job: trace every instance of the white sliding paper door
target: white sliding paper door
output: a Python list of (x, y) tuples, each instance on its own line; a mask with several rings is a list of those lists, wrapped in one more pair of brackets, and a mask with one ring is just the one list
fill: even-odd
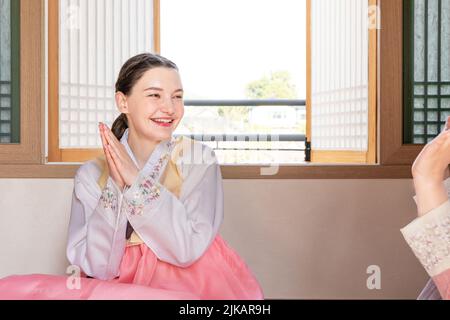
[(101, 146), (101, 142), (98, 136), (97, 122), (102, 121), (110, 125), (119, 114), (116, 108), (114, 98), (115, 90), (114, 86), (121, 66), (129, 58), (139, 53), (154, 51), (153, 16), (153, 1), (149, 0), (59, 0), (59, 7), (59, 144), (59, 148), (97, 148)]
[(375, 114), (370, 108), (375, 108), (370, 89), (370, 53), (375, 54), (375, 50), (371, 52), (370, 42), (371, 38), (369, 27), (369, 0), (313, 0), (309, 2), (310, 18), (310, 86), (309, 110), (310, 114), (310, 131), (308, 137), (311, 142), (313, 162), (371, 162), (368, 155), (371, 138), (370, 121), (374, 121)]

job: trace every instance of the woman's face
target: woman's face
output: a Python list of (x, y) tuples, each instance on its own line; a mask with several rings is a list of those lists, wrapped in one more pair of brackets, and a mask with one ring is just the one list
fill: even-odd
[(174, 130), (176, 129), (184, 114), (183, 92), (181, 80), (178, 71), (174, 69), (162, 67), (147, 70), (140, 79), (135, 84), (128, 96), (124, 96), (121, 92), (116, 94), (116, 101), (118, 102), (120, 111), (127, 114), (130, 130), (134, 130), (137, 136), (151, 140), (158, 141), (170, 139)]

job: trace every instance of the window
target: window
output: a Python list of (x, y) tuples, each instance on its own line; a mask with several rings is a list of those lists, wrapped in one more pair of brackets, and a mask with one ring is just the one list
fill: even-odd
[(297, 164), (311, 160), (310, 151), (312, 144), (312, 161), (317, 162), (338, 162), (375, 163), (376, 63), (376, 39), (368, 28), (369, 3), (374, 1), (342, 0), (338, 2), (283, 0), (252, 0), (244, 1), (232, 0), (212, 2), (205, 0), (182, 1), (178, 0), (157, 1), (135, 0), (48, 0), (49, 36), (49, 133), (48, 162), (78, 162), (88, 160), (101, 153), (97, 127), (98, 120), (110, 124), (118, 115), (114, 100), (114, 82), (120, 67), (128, 57), (143, 51), (159, 52), (179, 64), (186, 91), (186, 114), (175, 134), (187, 135), (211, 145), (217, 152), (220, 162), (224, 164)]
[[(20, 16), (27, 18), (20, 21), (20, 127), (20, 144), (8, 143), (0, 145), (0, 177), (37, 177), (72, 178), (80, 163), (99, 154), (101, 150), (90, 147), (82, 148), (70, 147), (60, 148), (59, 143), (60, 134), (59, 91), (59, 0), (20, 0)], [(377, 3), (379, 7), (379, 14), (382, 18), (378, 31), (370, 29), (369, 34), (369, 91), (368, 98), (373, 112), (373, 87), (377, 92), (378, 137), (374, 138), (375, 134), (369, 134), (369, 145), (379, 144), (378, 160), (381, 166), (330, 165), (310, 166), (282, 165), (274, 176), (261, 175), (261, 165), (229, 166), (221, 166), (223, 176), (227, 179), (248, 179), (336, 178), (411, 178), (410, 165), (423, 146), (404, 143), (403, 134), (403, 41), (403, 4), (407, 1), (379, 0), (369, 0), (370, 7)], [(153, 29), (151, 41), (155, 52), (159, 51), (160, 46), (159, 17), (159, 0), (154, 0), (150, 8), (153, 18), (151, 24)], [(279, 121), (277, 111), (271, 112), (263, 117), (256, 110), (252, 116), (267, 121)], [(257, 106), (273, 109), (277, 107), (289, 107), (289, 103), (293, 103), (296, 108), (298, 102), (305, 102), (300, 99), (279, 101), (285, 105), (268, 105)], [(311, 131), (311, 112), (297, 114), (298, 118), (306, 122), (306, 133)], [(44, 76), (48, 76), (48, 116), (44, 112)], [(330, 153), (330, 162), (336, 162), (336, 156), (342, 156), (345, 151), (325, 150)], [(76, 11), (70, 11), (65, 13), (71, 19), (69, 25), (77, 24)], [(291, 142), (298, 138), (298, 133), (294, 138), (285, 133), (279, 138)], [(306, 53), (311, 44), (311, 32), (306, 32)], [(315, 19), (306, 10), (306, 22), (311, 26)], [(311, 63), (306, 63), (306, 74), (312, 75)], [(61, 161), (77, 163), (64, 165), (48, 163)], [(378, 82), (373, 80), (374, 68), (378, 70)], [(44, 25), (48, 20), (48, 34), (43, 34)], [(48, 15), (44, 17), (44, 7), (48, 2)], [(286, 113), (286, 119), (292, 122), (292, 113)], [(374, 53), (376, 49), (375, 42), (378, 42), (378, 58)], [(45, 66), (43, 60), (47, 61), (48, 73), (44, 72)], [(44, 50), (48, 45), (48, 54), (43, 58)], [(44, 138), (44, 132), (48, 126), (48, 138)], [(115, 5), (124, 0), (110, 0)], [(310, 1), (302, 0), (305, 5), (312, 6)], [(206, 101), (192, 99), (194, 103), (203, 103)], [(369, 120), (369, 131), (375, 132)], [(77, 3), (73, 0), (70, 5), (77, 7)], [(47, 141), (49, 151), (44, 152)], [(347, 162), (354, 162), (354, 158), (350, 157)], [(307, 101), (310, 90), (306, 90)], [(358, 159), (364, 159), (359, 152)], [(46, 36), (47, 42), (40, 41)], [(377, 118), (369, 115), (369, 119)], [(44, 118), (49, 122), (46, 126)], [(257, 103), (265, 102), (260, 99)]]
[(0, 143), (20, 143), (20, 71), (19, 67), (20, 19), (20, 12), (19, 1), (7, 0), (0, 0)]
[(404, 110), (404, 143), (417, 144), (424, 144), (433, 139), (442, 129), (448, 116), (450, 115), (450, 1), (444, 0), (415, 0), (411, 1), (404, 1)]
[(22, 176), (11, 165), (23, 166), (25, 171), (36, 172), (29, 167), (42, 163), (43, 150), (45, 140), (43, 118), (44, 85), (42, 80), (44, 75), (42, 37), (43, 23), (42, 19), (43, 5), (42, 1), (27, 0), (11, 1), (0, 1), (1, 6), (0, 15), (0, 68), (1, 82), (0, 89), (1, 139), (5, 142), (0, 142), (0, 170), (0, 175), (7, 176)]
[(178, 64), (185, 89), (185, 117), (177, 129), (176, 134), (190, 135), (210, 145), (215, 149), (220, 162), (226, 164), (280, 163), (304, 163), (306, 119), (305, 99), (306, 93), (306, 2), (295, 0), (225, 0), (216, 1), (202, 0), (161, 0), (161, 54), (171, 59)]
[[(312, 161), (318, 162), (376, 163), (376, 26), (370, 31), (368, 14), (374, 1), (341, 0), (337, 1), (301, 1), (293, 0), (271, 1), (221, 1), (213, 2), (205, 0), (187, 1), (169, 0), (163, 2), (161, 8), (161, 52), (179, 64), (186, 88), (186, 115), (177, 132), (181, 134), (196, 136), (203, 141), (218, 140), (210, 143), (217, 151), (221, 163), (301, 163), (309, 159), (307, 137), (312, 143)], [(308, 110), (304, 107), (309, 92)], [(273, 140), (267, 144), (267, 137)]]
[(155, 43), (153, 20), (153, 1), (138, 0), (48, 0), (49, 30), (49, 147), (48, 161), (53, 162), (78, 162), (88, 160), (99, 154), (101, 144), (97, 126), (99, 121), (103, 121), (110, 126), (119, 114), (114, 101), (114, 84), (121, 66), (128, 58), (139, 53), (154, 51)]
[[(409, 0), (399, 1), (379, 0), (383, 24), (386, 28), (380, 30), (380, 63), (379, 70), (380, 86), (379, 91), (380, 103), (380, 162), (384, 165), (411, 165), (423, 147), (424, 143), (428, 141), (438, 133), (434, 129), (440, 130), (446, 110), (444, 99), (446, 99), (445, 92), (445, 65), (448, 61), (443, 61), (447, 44), (443, 43), (443, 30), (448, 30), (448, 10), (442, 10), (448, 7), (448, 1), (435, 1)], [(437, 102), (438, 108), (434, 108)], [(434, 33), (430, 34), (431, 29)]]

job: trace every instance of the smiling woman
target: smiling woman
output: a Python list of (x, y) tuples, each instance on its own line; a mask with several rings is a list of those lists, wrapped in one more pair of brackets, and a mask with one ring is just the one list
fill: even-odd
[[(223, 220), (223, 191), (221, 171), (213, 150), (208, 146), (184, 137), (173, 138), (172, 134), (183, 117), (182, 85), (176, 64), (161, 56), (148, 53), (130, 58), (121, 69), (116, 86), (116, 101), (121, 114), (115, 121), (111, 131), (105, 124), (100, 124), (100, 134), (103, 146), (104, 156), (87, 162), (80, 167), (75, 177), (67, 251), (68, 260), (83, 276), (77, 279), (81, 289), (75, 292), (67, 285), (71, 278), (44, 275), (12, 276), (0, 280), (0, 299), (90, 299), (94, 298), (161, 299), (263, 299), (262, 289), (250, 269), (242, 259), (222, 238), (218, 232)], [(163, 119), (171, 119), (163, 125)]]
[[(129, 145), (136, 151), (137, 161), (141, 165), (147, 160), (156, 143), (143, 143), (147, 141), (159, 141), (169, 139), (183, 117), (184, 111), (181, 80), (179, 75), (177, 66), (171, 61), (160, 56), (147, 54), (140, 54), (127, 61), (120, 71), (116, 85), (116, 91), (115, 100), (121, 114), (118, 118), (119, 122), (126, 120), (126, 125), (130, 128)], [(170, 119), (171, 123), (164, 123), (159, 118)], [(113, 124), (112, 131), (117, 124)]]

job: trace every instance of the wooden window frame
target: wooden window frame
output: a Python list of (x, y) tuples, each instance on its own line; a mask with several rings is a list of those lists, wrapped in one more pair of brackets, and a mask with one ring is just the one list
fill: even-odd
[(380, 116), (380, 163), (383, 165), (411, 165), (420, 152), (424, 145), (403, 144), (403, 139), (403, 0), (378, 0), (381, 2), (382, 22), (382, 36), (380, 40), (380, 56), (379, 61), (380, 65), (378, 78), (380, 82), (378, 97), (379, 95), (381, 111)]
[[(260, 174), (262, 166), (256, 165), (221, 165), (223, 179), (407, 179), (411, 178), (411, 164), (423, 145), (403, 145), (402, 137), (403, 114), (402, 73), (402, 0), (378, 0), (381, 16), (381, 30), (378, 30), (377, 96), (378, 112), (378, 157), (380, 165), (322, 165), (316, 164), (280, 165), (277, 174), (266, 176)], [(0, 178), (63, 178), (72, 179), (80, 165), (76, 164), (47, 164), (45, 157), (45, 136), (44, 75), (44, 0), (21, 0), (21, 76), (21, 114), (21, 145), (0, 145)], [(159, 10), (154, 22), (158, 25), (154, 30), (159, 30)], [(155, 39), (158, 43), (155, 47), (159, 52), (159, 33)]]
[(0, 144), (0, 165), (13, 163), (16, 164), (42, 164), (44, 147), (44, 127), (43, 116), (41, 108), (44, 104), (43, 84), (42, 77), (43, 56), (41, 51), (42, 45), (42, 34), (40, 30), (43, 14), (43, 10), (40, 1), (26, 0), (20, 0), (20, 7), (20, 102), (20, 143)]
[[(49, 73), (48, 85), (48, 162), (83, 162), (101, 155), (103, 151), (101, 148), (94, 149), (78, 148), (63, 149), (59, 147), (59, 55), (59, 0), (48, 0), (48, 75)], [(153, 3), (153, 45), (156, 53), (160, 53), (160, 0), (154, 0)]]

